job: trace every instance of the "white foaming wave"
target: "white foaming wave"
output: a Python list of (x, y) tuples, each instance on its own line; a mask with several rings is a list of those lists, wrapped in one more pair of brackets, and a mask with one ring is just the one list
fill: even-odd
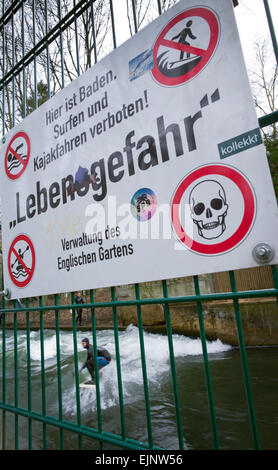
[[(48, 330), (44, 336), (43, 348), (44, 350), (44, 360), (46, 361), (57, 358), (57, 347), (56, 334), (55, 330)], [(60, 331), (60, 339), (59, 343), (60, 355), (62, 359), (74, 355), (73, 336), (72, 332), (68, 332)], [(32, 340), (31, 343), (31, 359), (35, 361), (41, 361), (41, 343), (40, 339), (39, 332), (32, 332), (31, 335)]]
[[(44, 339), (43, 350), (44, 348), (44, 359), (47, 360), (55, 356), (56, 352), (56, 340), (55, 336), (52, 336), (52, 337)], [(41, 344), (39, 338), (38, 339), (31, 341), (31, 345), (30, 350), (31, 359), (35, 361), (40, 361), (41, 359)]]
[[(144, 332), (144, 345), (147, 359), (148, 356), (154, 360), (164, 361), (169, 359), (169, 348), (168, 337), (163, 335)], [(203, 353), (201, 339), (199, 338), (194, 339), (176, 334), (172, 335), (173, 340), (174, 354), (176, 357), (183, 356), (200, 355)], [(131, 343), (131, 352), (135, 353), (136, 358), (138, 354), (139, 336), (139, 332), (137, 327), (131, 325), (125, 330), (126, 340), (127, 344)], [(227, 351), (233, 348), (229, 345), (223, 343), (218, 339), (213, 341), (207, 341), (206, 344), (208, 353), (218, 353)]]
[[(193, 339), (191, 338), (185, 337), (178, 335), (173, 335), (174, 350), (175, 356), (180, 356), (182, 357), (187, 356), (191, 356), (202, 355), (203, 353), (202, 343), (200, 338)], [(228, 351), (233, 348), (229, 345), (224, 343), (218, 339), (213, 341), (206, 341), (206, 347), (208, 353), (219, 353)]]
[[(124, 331), (119, 331), (119, 341), (121, 364), (133, 366), (140, 360), (141, 355), (140, 350), (139, 331), (137, 327), (133, 325), (129, 325)], [(166, 335), (149, 333), (144, 331), (144, 345), (146, 361), (154, 362), (159, 361), (161, 364), (169, 362), (169, 350), (168, 339)], [(202, 354), (202, 344), (200, 338), (193, 339), (181, 335), (173, 334), (173, 339), (174, 353), (176, 357), (194, 356)], [(48, 330), (44, 336), (44, 359), (47, 360), (57, 357), (57, 347), (55, 330)], [(60, 353), (63, 358), (74, 355), (73, 336), (72, 332), (68, 332), (60, 331)], [(98, 346), (102, 346), (108, 349), (115, 358), (115, 347), (114, 334), (113, 330), (102, 330), (97, 333), (97, 338)], [(41, 344), (39, 331), (32, 331), (30, 339), (31, 351), (31, 359), (37, 361), (41, 361)], [(229, 345), (223, 343), (218, 339), (214, 341), (207, 341), (206, 344), (208, 353), (219, 353), (227, 351), (233, 348)], [(82, 332), (78, 331), (77, 336), (77, 349), (80, 356), (84, 355), (84, 361), (86, 356), (86, 352), (81, 345), (81, 341), (83, 337), (87, 336), (91, 342), (92, 331)], [(6, 348), (13, 351), (14, 345), (14, 339), (12, 335), (6, 338)], [(18, 336), (18, 348), (24, 348), (26, 344), (26, 334)]]
[[(131, 324), (123, 331), (118, 331), (120, 356), (120, 368), (124, 400), (125, 403), (131, 403), (144, 393), (139, 332), (139, 328)], [(170, 370), (169, 343), (166, 335), (156, 334), (144, 331), (144, 347), (148, 381), (150, 386), (159, 386)], [(111, 363), (100, 371), (100, 386), (101, 408), (105, 409), (119, 405), (118, 376), (114, 333), (113, 329), (97, 331), (97, 345), (108, 349), (112, 357)], [(75, 370), (73, 358), (74, 354), (73, 333), (68, 331), (60, 331), (60, 348), (62, 373), (65, 380), (63, 390), (63, 404), (64, 412), (68, 414), (76, 414), (76, 391), (74, 374)], [(173, 334), (173, 345), (175, 358), (180, 359), (188, 357), (202, 355), (202, 344), (200, 338), (192, 339), (181, 335)], [(55, 330), (45, 330), (44, 335), (44, 350), (45, 372), (53, 375), (54, 371), (57, 366), (57, 353), (56, 334)], [(31, 331), (30, 349), (33, 371), (40, 370), (41, 350), (40, 331)], [(80, 389), (81, 406), (87, 413), (96, 409), (96, 389)], [(231, 350), (232, 346), (222, 343), (219, 339), (214, 341), (206, 341), (207, 352), (221, 358), (221, 353)], [(92, 344), (92, 331), (77, 331), (77, 342), (79, 369), (86, 358), (87, 353), (81, 345), (81, 340), (87, 336)], [(26, 333), (18, 336), (18, 347), (26, 350)], [(14, 339), (12, 335), (6, 341), (8, 349), (12, 352), (14, 344)], [(85, 370), (78, 377), (79, 381), (87, 380), (89, 373)]]
[[(139, 331), (137, 327), (131, 325), (124, 331), (119, 333), (120, 364), (123, 394), (125, 404), (130, 403), (138, 399), (138, 395), (143, 395), (144, 391), (141, 358)], [(159, 385), (163, 379), (163, 374), (170, 371), (169, 346), (167, 336), (144, 332), (144, 347), (147, 370), (147, 374), (149, 385)], [(97, 333), (98, 346), (102, 346), (106, 348), (110, 351), (112, 358), (110, 365), (102, 369), (100, 373), (100, 381), (99, 385), (100, 389), (101, 405), (102, 409), (119, 405), (118, 382), (117, 366), (114, 342), (114, 334), (112, 330), (108, 330)], [(200, 338), (194, 339), (175, 334), (173, 337), (174, 354), (176, 358), (180, 357), (195, 356), (202, 355), (202, 344)], [(81, 396), (81, 406), (87, 412), (96, 411), (96, 388), (80, 390)], [(232, 346), (222, 343), (219, 339), (214, 341), (207, 341), (207, 352), (214, 354), (225, 352), (231, 350)], [(67, 413), (73, 413), (76, 391), (74, 386), (70, 392), (66, 394), (63, 405)], [(83, 336), (91, 337), (91, 332), (86, 332)]]

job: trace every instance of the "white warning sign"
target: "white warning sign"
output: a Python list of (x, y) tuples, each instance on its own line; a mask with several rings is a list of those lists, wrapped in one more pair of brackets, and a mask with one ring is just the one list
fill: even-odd
[(253, 250), (262, 244), (270, 246), (272, 255), (267, 262), (278, 263), (278, 212), (271, 177), (245, 68), (231, 0), (203, 0), (201, 7), (198, 0), (182, 0), (37, 109), (7, 134), (0, 150), (1, 156), (0, 185), (1, 189), (4, 287), (10, 289), (13, 298), (18, 298), (133, 283), (258, 266)]

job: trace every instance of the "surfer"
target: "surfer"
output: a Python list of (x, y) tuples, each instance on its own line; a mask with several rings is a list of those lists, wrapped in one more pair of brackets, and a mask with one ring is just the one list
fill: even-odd
[[(94, 369), (94, 350), (93, 345), (90, 344), (88, 338), (83, 338), (82, 343), (83, 348), (87, 349), (87, 358), (85, 362), (83, 364), (80, 370), (80, 373), (86, 366), (91, 376), (91, 380), (90, 380), (84, 383), (89, 384), (93, 384), (95, 383), (94, 378), (95, 380)], [(110, 363), (111, 359), (110, 353), (104, 348), (97, 348), (97, 355), (98, 369), (100, 369), (104, 367)]]
[[(178, 34), (171, 39), (174, 40), (178, 38), (179, 38), (179, 43), (184, 44), (190, 46), (190, 43), (187, 42), (186, 39), (188, 35), (190, 39), (196, 39), (196, 36), (194, 36), (191, 30), (192, 20), (189, 20), (186, 24), (186, 28), (185, 28)], [(182, 50), (180, 53), (180, 60), (183, 60), (184, 53)], [(187, 53), (187, 59), (191, 58), (190, 57), (190, 53), (188, 51)]]

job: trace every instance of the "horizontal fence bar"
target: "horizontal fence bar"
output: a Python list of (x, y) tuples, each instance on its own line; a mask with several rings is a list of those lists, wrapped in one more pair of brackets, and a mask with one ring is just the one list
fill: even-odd
[[(0, 403), (0, 409), (4, 410), (8, 412), (41, 422), (49, 425), (69, 431), (104, 442), (123, 448), (128, 449), (150, 450), (149, 444), (142, 443), (128, 438), (123, 441), (119, 435), (119, 437), (113, 434), (105, 432), (99, 433), (96, 429), (89, 427), (83, 425), (79, 426), (76, 424), (66, 420), (60, 421), (53, 417), (48, 416), (44, 416), (36, 412), (32, 411), (31, 412), (24, 408), (18, 407), (14, 408), (12, 405)], [(151, 449), (156, 450), (163, 450), (163, 448), (155, 446)]]
[[(268, 297), (278, 297), (278, 288), (274, 289), (258, 290), (250, 291), (228, 292), (223, 293), (191, 295), (185, 297), (153, 298), (144, 299), (136, 300), (138, 299), (125, 300), (105, 301), (101, 302), (87, 303), (82, 304), (82, 308), (88, 308), (93, 307), (97, 308), (104, 307), (112, 307), (113, 305), (120, 306), (130, 306), (166, 303), (177, 303), (190, 302), (203, 301), (226, 300)], [(58, 306), (52, 305), (42, 307), (38, 306), (34, 307), (27, 307), (17, 308), (7, 307), (4, 309), (0, 309), (0, 313), (22, 312), (27, 311), (63, 310), (77, 308), (77, 304), (66, 304)]]
[(275, 111), (271, 113), (261, 117), (258, 119), (260, 127), (262, 128), (275, 123), (276, 122), (278, 122), (278, 111)]

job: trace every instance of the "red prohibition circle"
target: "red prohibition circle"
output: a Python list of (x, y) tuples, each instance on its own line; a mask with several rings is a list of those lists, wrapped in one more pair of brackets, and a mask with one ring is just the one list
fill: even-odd
[[(17, 133), (16, 133), (11, 140), (7, 148), (5, 156), (5, 170), (7, 175), (10, 179), (14, 180), (20, 177), (25, 170), (28, 164), (30, 155), (30, 151), (31, 147), (30, 144), (30, 140), (28, 136), (25, 132), (21, 131)], [(27, 149), (27, 156), (26, 160), (23, 160), (19, 154), (12, 147), (12, 145), (17, 138), (18, 138), (21, 137), (26, 141)], [(8, 168), (8, 157), (9, 153), (13, 153), (11, 154), (21, 163), (22, 167), (20, 168), (18, 173), (14, 174), (11, 173)]]
[[(20, 234), (15, 238), (10, 247), (8, 255), (8, 268), (10, 277), (13, 283), (18, 287), (25, 287), (32, 279), (35, 267), (35, 252), (33, 244), (30, 239), (30, 238), (23, 234)], [(25, 264), (23, 260), (15, 249), (15, 245), (20, 241), (25, 241), (29, 247), (31, 251), (32, 257), (32, 265), (29, 269)], [(12, 253), (15, 255), (18, 261), (22, 266), (23, 270), (27, 272), (27, 278), (22, 281), (18, 281), (14, 276), (11, 266), (11, 257)]]
[[(255, 200), (253, 192), (247, 180), (237, 171), (230, 167), (215, 164), (198, 168), (184, 178), (176, 190), (172, 199), (171, 218), (174, 229), (181, 242), (191, 250), (203, 254), (209, 255), (220, 254), (230, 250), (240, 243), (246, 235), (253, 223), (255, 212)], [(187, 188), (197, 179), (208, 175), (220, 175), (228, 178), (236, 184), (241, 192), (244, 202), (244, 212), (242, 220), (236, 231), (225, 241), (211, 245), (208, 245), (194, 241), (187, 235), (183, 228), (180, 220), (179, 211), (181, 199)]]
[[(189, 80), (198, 74), (203, 69), (210, 59), (215, 49), (218, 42), (220, 29), (217, 17), (210, 9), (200, 7), (196, 7), (182, 12), (170, 21), (161, 32), (157, 38), (153, 49), (154, 67), (152, 70), (153, 77), (161, 84), (171, 86), (179, 85)], [(210, 40), (207, 49), (200, 49), (185, 45), (171, 40), (165, 39), (165, 36), (173, 26), (184, 19), (193, 16), (198, 16), (207, 21), (210, 29)], [(161, 72), (158, 67), (157, 60), (158, 50), (160, 46), (164, 46), (186, 52), (189, 51), (195, 51), (201, 58), (197, 65), (191, 70), (177, 77), (168, 77)]]

